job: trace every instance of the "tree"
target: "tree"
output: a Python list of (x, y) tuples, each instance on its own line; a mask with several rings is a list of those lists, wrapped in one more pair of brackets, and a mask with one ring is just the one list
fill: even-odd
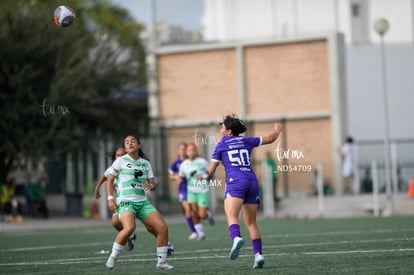
[(0, 182), (5, 182), (14, 160), (24, 157), (35, 158), (42, 155), (55, 155), (87, 146), (89, 140), (95, 136), (98, 129), (104, 129), (105, 133), (117, 133), (122, 130), (136, 128), (135, 116), (146, 116), (146, 97), (130, 100), (119, 95), (135, 87), (146, 87), (145, 49), (139, 37), (142, 27), (134, 21), (127, 11), (105, 1), (69, 1), (76, 14), (76, 20), (70, 27), (62, 28), (55, 25), (52, 19), (56, 1), (42, 1), (10, 0), (0, 2), (0, 109), (2, 110), (0, 122)]

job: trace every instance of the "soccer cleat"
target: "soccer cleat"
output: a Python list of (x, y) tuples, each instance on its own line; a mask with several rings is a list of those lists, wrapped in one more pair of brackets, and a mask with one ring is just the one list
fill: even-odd
[(136, 236), (134, 232), (133, 234), (129, 236), (127, 243), (127, 249), (128, 251), (132, 251), (134, 248), (134, 243), (135, 245)]
[(109, 257), (106, 263), (106, 267), (110, 269), (113, 269), (115, 265), (116, 261), (116, 258), (112, 256), (109, 256)]
[(236, 237), (233, 242), (233, 245), (230, 252), (230, 259), (233, 260), (237, 259), (237, 258), (239, 255), (240, 250), (244, 245), (245, 244), (244, 240), (240, 237)]
[(167, 254), (168, 256), (172, 256), (174, 253), (175, 252), (174, 247), (169, 241), (168, 243), (168, 247)]
[(202, 235), (197, 235), (197, 236), (196, 240), (200, 241), (201, 240), (206, 240), (206, 238), (204, 234)]
[(255, 258), (254, 264), (253, 265), (253, 269), (259, 269), (263, 268), (264, 262), (265, 264), (264, 257), (262, 254), (258, 253), (256, 253)]
[(157, 263), (156, 268), (158, 270), (170, 270), (174, 268), (174, 267), (168, 264), (168, 262), (163, 262), (161, 263)]
[(195, 240), (199, 237), (198, 236), (196, 232), (192, 232), (188, 238), (190, 240)]
[(207, 216), (209, 224), (212, 226), (215, 224), (215, 220), (213, 215), (211, 211), (209, 210), (207, 210)]

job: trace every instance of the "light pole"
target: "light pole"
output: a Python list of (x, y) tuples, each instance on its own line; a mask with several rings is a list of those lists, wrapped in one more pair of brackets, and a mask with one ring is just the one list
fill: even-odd
[(384, 42), (384, 36), (389, 28), (389, 22), (384, 18), (379, 18), (374, 23), (374, 30), (380, 37), (381, 66), (382, 68), (382, 84), (384, 108), (384, 163), (386, 186), (387, 208), (384, 214), (387, 215), (392, 215), (393, 211), (392, 185), (391, 173), (390, 162), (390, 131), (389, 127), (390, 123), (389, 121), (388, 100), (387, 90), (386, 71), (386, 64)]

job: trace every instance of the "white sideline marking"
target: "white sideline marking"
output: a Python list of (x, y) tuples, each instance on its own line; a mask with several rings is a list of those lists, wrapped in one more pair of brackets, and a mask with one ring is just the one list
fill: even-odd
[[(305, 243), (290, 244), (272, 245), (266, 245), (267, 248), (292, 247), (308, 246), (323, 245), (346, 244), (353, 243), (365, 243), (380, 242), (399, 241), (414, 240), (414, 236), (409, 238), (391, 238), (383, 239), (361, 240), (329, 242)], [(19, 252), (23, 251), (46, 250), (51, 249), (70, 248), (83, 247), (100, 246), (104, 245), (110, 248), (113, 242), (101, 242), (97, 243), (77, 244), (60, 245), (39, 246), (16, 248), (4, 249), (0, 249), (0, 252)], [(228, 249), (223, 249), (210, 249), (194, 250), (187, 252), (190, 253), (201, 253), (217, 251), (225, 251)], [(402, 229), (404, 230), (388, 231), (387, 232), (403, 232), (414, 231), (414, 229)], [(264, 240), (275, 235), (264, 235)], [(333, 235), (328, 233), (318, 233), (318, 235)], [(381, 230), (376, 231), (371, 231), (368, 233), (379, 232), (384, 232)], [(177, 252), (175, 254), (187, 253), (186, 252)], [(362, 231), (352, 231), (360, 234)], [(141, 255), (149, 255), (147, 254), (138, 254)], [(316, 236), (316, 234), (314, 235), (311, 236)], [(354, 233), (352, 234), (358, 234)]]
[(113, 242), (102, 242), (100, 243), (86, 243), (82, 244), (64, 245), (58, 245), (42, 246), (26, 247), (18, 248), (4, 249), (0, 249), (0, 252), (19, 252), (24, 251), (43, 250), (53, 249), (66, 248), (86, 247), (97, 246), (106, 245), (111, 246)]
[(310, 255), (320, 255), (339, 254), (348, 254), (367, 253), (375, 253), (394, 252), (399, 252), (414, 251), (414, 248), (402, 248), (398, 249), (384, 249), (364, 250), (359, 250), (339, 251), (331, 251), (311, 252), (303, 252), (299, 254)]
[[(402, 248), (400, 249), (384, 249), (362, 250), (329, 251), (311, 252), (304, 252), (282, 253), (273, 253), (265, 254), (265, 257), (269, 258), (270, 257), (286, 256), (295, 255), (326, 255), (343, 254), (386, 253), (414, 251), (414, 248)], [(97, 257), (93, 258), (89, 257), (90, 258), (81, 258), (67, 259), (47, 261), (25, 262), (11, 263), (1, 263), (0, 266), (19, 266), (42, 265), (63, 265), (67, 264), (98, 263), (103, 264), (106, 258), (101, 257)], [(202, 256), (180, 257), (175, 257), (171, 259), (171, 262), (177, 261), (188, 260), (216, 259), (219, 258), (229, 258), (229, 255), (212, 255), (208, 256)], [(131, 259), (124, 259), (120, 258), (119, 262), (156, 262), (155, 256), (150, 259), (138, 259), (135, 257)], [(240, 255), (238, 256), (244, 258), (249, 257), (254, 257), (251, 255)]]
[(307, 233), (303, 233), (281, 234), (277, 234), (265, 235), (265, 237), (272, 237), (285, 238), (298, 237), (319, 236), (325, 236), (330, 235), (328, 236), (343, 235), (354, 235), (358, 234), (377, 233), (390, 233), (409, 232), (413, 232), (414, 228), (403, 228), (401, 229), (383, 229), (368, 231), (359, 231), (355, 230), (349, 231), (339, 231), (323, 232)]

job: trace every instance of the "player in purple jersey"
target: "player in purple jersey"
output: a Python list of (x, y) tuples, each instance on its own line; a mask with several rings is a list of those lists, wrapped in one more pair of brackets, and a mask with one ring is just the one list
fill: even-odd
[(226, 185), (224, 197), (224, 206), (228, 224), (228, 228), (230, 235), (233, 240), (233, 245), (230, 252), (230, 259), (234, 260), (238, 257), (240, 249), (244, 246), (244, 241), (241, 237), (238, 217), (241, 209), (243, 206), (243, 218), (251, 239), (255, 257), (253, 269), (262, 268), (264, 264), (264, 258), (262, 254), (262, 245), (261, 234), (256, 221), (257, 208), (260, 203), (259, 194), (259, 187), (257, 179), (250, 165), (250, 157), (252, 149), (260, 145), (270, 144), (277, 139), (282, 129), (280, 123), (275, 123), (274, 129), (268, 136), (260, 137), (245, 137), (240, 135), (247, 130), (244, 122), (233, 115), (227, 115), (221, 124), (220, 131), (222, 138), (215, 148), (213, 152), (208, 172), (203, 178), (209, 179), (214, 173), (220, 162), (223, 164), (226, 174)]
[(179, 168), (182, 162), (187, 158), (186, 153), (187, 144), (183, 142), (179, 144), (178, 149), (178, 157), (171, 165), (169, 169), (169, 179), (175, 181), (179, 183), (178, 191), (179, 201), (181, 202), (184, 212), (188, 226), (191, 230), (191, 234), (189, 237), (190, 240), (195, 240), (197, 237), (197, 235), (193, 220), (190, 206), (187, 200), (187, 182), (185, 178), (181, 178), (178, 174), (179, 172)]

